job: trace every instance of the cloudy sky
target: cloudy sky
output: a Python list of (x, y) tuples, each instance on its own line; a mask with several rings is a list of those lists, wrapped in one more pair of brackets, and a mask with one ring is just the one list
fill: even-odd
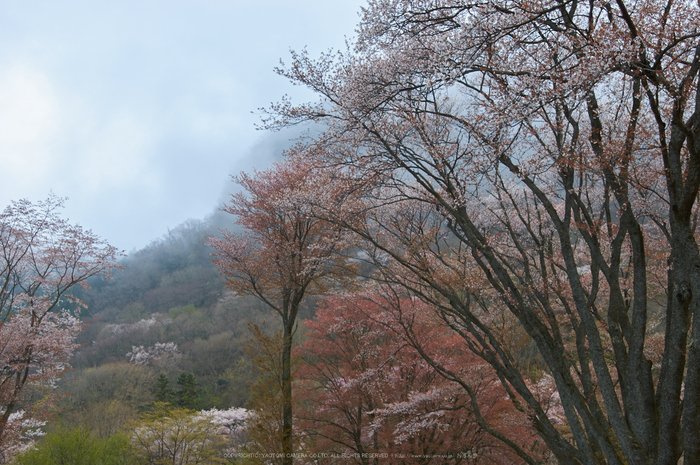
[(275, 74), (272, 69), (289, 56), (289, 50), (307, 48), (313, 57), (330, 48), (344, 48), (345, 38), (352, 38), (363, 0), (270, 0), (263, 2), (236, 0), (64, 0), (60, 1), (0, 0), (0, 209), (19, 198), (41, 200), (51, 192), (69, 199), (64, 214), (127, 252), (144, 246), (188, 218), (202, 218), (213, 211), (232, 187), (229, 176), (242, 170), (265, 168), (287, 135), (269, 135), (254, 128), (260, 117), (257, 110), (287, 94), (299, 102), (313, 97)]

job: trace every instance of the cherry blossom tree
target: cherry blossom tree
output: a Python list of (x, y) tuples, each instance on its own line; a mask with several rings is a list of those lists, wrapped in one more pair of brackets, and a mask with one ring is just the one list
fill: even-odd
[[(285, 100), (271, 109), (270, 127), (308, 120), (325, 121), (329, 130), (318, 139), (317, 160), (352, 168), (359, 181), (376, 180), (376, 188), (366, 192), (367, 205), (348, 226), (360, 234), (383, 277), (444, 310), (446, 320), (523, 401), (538, 432), (561, 463), (700, 463), (700, 348), (694, 343), (700, 336), (700, 252), (697, 241), (697, 197), (700, 186), (700, 95), (697, 78), (700, 67), (700, 7), (697, 2), (652, 0), (607, 2), (491, 0), (477, 4), (455, 0), (373, 0), (365, 10), (355, 49), (314, 60), (300, 52), (281, 73), (321, 94), (321, 103), (294, 106)], [(550, 417), (533, 380), (498, 330), (498, 316), (508, 314), (545, 364), (544, 375), (551, 376), (567, 419), (566, 435)], [(663, 338), (663, 355), (653, 353)]]
[(178, 465), (213, 463), (229, 463), (233, 461), (223, 458), (233, 459), (241, 446), (245, 441), (245, 429), (249, 412), (241, 408), (233, 408), (226, 410), (213, 409), (204, 411), (196, 411), (179, 408), (170, 408), (165, 404), (157, 404), (155, 409), (144, 416), (143, 420), (136, 426), (132, 434), (132, 442), (138, 454), (145, 463), (164, 463)]
[(251, 417), (251, 412), (243, 408), (232, 407), (226, 410), (219, 410), (215, 408), (198, 412), (197, 418), (208, 420), (211, 423), (218, 426), (217, 434), (226, 438), (226, 445), (224, 451), (224, 455), (231, 461), (246, 443), (248, 436), (247, 430)]
[(129, 362), (135, 365), (152, 365), (161, 368), (176, 366), (182, 357), (182, 355), (179, 351), (176, 343), (171, 342), (165, 343), (157, 343), (153, 346), (146, 348), (143, 346), (132, 346), (132, 350), (125, 355), (129, 358)]
[(209, 239), (209, 244), (216, 249), (215, 260), (221, 272), (227, 279), (228, 286), (237, 293), (257, 297), (282, 318), (281, 386), (282, 396), (282, 452), (285, 457), (284, 464), (292, 463), (292, 383), (291, 350), (299, 311), (305, 298), (314, 294), (322, 294), (338, 286), (346, 270), (342, 256), (349, 248), (348, 234), (339, 227), (315, 216), (312, 211), (312, 205), (323, 203), (329, 208), (341, 205), (344, 199), (344, 191), (334, 184), (325, 171), (293, 153), (272, 168), (251, 176), (243, 174), (234, 179), (245, 191), (232, 196), (230, 204), (223, 210), (236, 216), (236, 223), (244, 229), (243, 233), (222, 232), (222, 237)]
[[(404, 463), (436, 463), (448, 460), (452, 463), (516, 463), (518, 456), (496, 436), (505, 435), (522, 447), (532, 451), (536, 446), (536, 432), (528, 426), (526, 415), (513, 407), (493, 368), (470, 352), (462, 339), (420, 300), (391, 297), (377, 289), (329, 298), (319, 307), (315, 320), (307, 323), (311, 331), (299, 350), (305, 360), (299, 370), (300, 394), (296, 397), (301, 406), (301, 427), (315, 442), (315, 451), (344, 453), (358, 463), (381, 463), (388, 460)], [(468, 395), (460, 384), (468, 384), (472, 397)], [(443, 375), (452, 369), (454, 380)], [(479, 423), (490, 425), (486, 430)]]
[[(70, 292), (75, 286), (88, 287), (87, 280), (95, 276), (108, 277), (116, 264), (117, 250), (79, 226), (70, 224), (58, 215), (64, 200), (51, 195), (47, 200), (35, 203), (24, 200), (14, 202), (0, 214), (0, 379), (0, 449), (7, 451), (13, 449), (13, 442), (22, 437), (22, 428), (32, 417), (41, 422), (43, 413), (51, 406), (50, 395), (58, 378), (66, 368), (76, 346), (75, 337), (82, 327), (77, 314), (85, 305)], [(21, 407), (23, 421), (12, 421), (16, 416)], [(38, 404), (31, 403), (34, 398), (43, 400)]]

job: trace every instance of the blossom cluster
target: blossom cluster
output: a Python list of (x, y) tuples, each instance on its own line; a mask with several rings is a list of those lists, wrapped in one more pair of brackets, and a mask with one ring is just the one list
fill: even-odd
[(132, 346), (132, 350), (126, 354), (130, 363), (137, 365), (147, 365), (164, 366), (176, 363), (182, 356), (178, 349), (177, 344), (173, 342), (167, 342), (165, 343), (157, 343), (153, 346), (146, 348), (143, 346)]

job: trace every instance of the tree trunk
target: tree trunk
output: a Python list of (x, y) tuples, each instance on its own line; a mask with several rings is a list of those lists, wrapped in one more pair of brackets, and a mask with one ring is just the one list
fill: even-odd
[(293, 433), (292, 389), (291, 360), (292, 338), (292, 329), (291, 325), (286, 324), (284, 328), (283, 341), (282, 364), (282, 411), (283, 415), (282, 438), (282, 447), (284, 456), (282, 461), (283, 465), (291, 465), (293, 462)]

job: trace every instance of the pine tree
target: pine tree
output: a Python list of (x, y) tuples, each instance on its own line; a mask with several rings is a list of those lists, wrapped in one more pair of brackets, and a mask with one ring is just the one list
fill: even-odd
[(199, 383), (197, 383), (193, 374), (184, 372), (179, 375), (177, 383), (181, 388), (177, 391), (178, 405), (185, 408), (193, 409), (197, 409), (200, 399), (200, 393), (198, 389)]
[(169, 379), (163, 374), (161, 374), (156, 382), (156, 387), (155, 400), (158, 402), (172, 403), (174, 399), (175, 395), (174, 391), (169, 387)]

